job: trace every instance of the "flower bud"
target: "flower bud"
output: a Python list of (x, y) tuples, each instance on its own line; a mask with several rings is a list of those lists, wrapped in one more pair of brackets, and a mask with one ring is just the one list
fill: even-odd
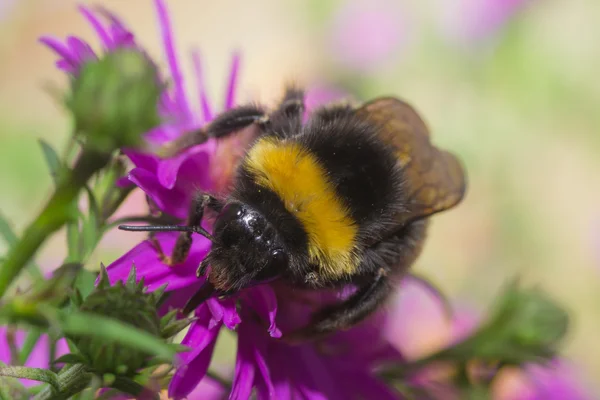
[[(134, 267), (126, 284), (120, 281), (110, 286), (106, 272), (103, 267), (98, 285), (85, 299), (76, 301), (76, 305), (80, 310), (103, 315), (131, 325), (152, 335), (166, 340), (177, 334), (189, 324), (189, 319), (177, 320), (175, 313), (170, 313), (161, 319), (157, 312), (157, 307), (161, 300), (164, 290), (160, 289), (152, 293), (146, 293), (142, 279), (137, 284)], [(108, 373), (123, 376), (132, 376), (139, 370), (152, 364), (152, 356), (140, 350), (130, 348), (119, 343), (87, 336), (71, 337), (77, 348), (78, 352), (77, 356), (94, 372), (100, 374)]]
[(557, 346), (566, 333), (568, 326), (568, 314), (539, 289), (519, 289), (516, 284), (511, 284), (501, 297), (496, 308), (482, 332), (482, 340), (477, 352), (481, 356), (501, 359), (506, 362), (518, 364), (531, 361), (545, 361), (554, 356)]
[(72, 80), (70, 92), (65, 100), (66, 106), (74, 115), (76, 132), (82, 136), (86, 145), (100, 152), (107, 153), (122, 147), (135, 147), (140, 143), (142, 134), (160, 123), (157, 106), (162, 89), (158, 79), (156, 67), (145, 55), (138, 51), (129, 49), (121, 49), (106, 54), (102, 59), (85, 63), (79, 75)]

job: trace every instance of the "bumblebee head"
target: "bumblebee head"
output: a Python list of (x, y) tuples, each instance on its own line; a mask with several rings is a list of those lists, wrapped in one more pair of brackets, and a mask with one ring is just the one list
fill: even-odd
[(289, 259), (283, 242), (274, 226), (259, 212), (241, 203), (233, 202), (226, 205), (216, 219), (213, 231), (214, 241), (210, 254), (205, 261), (211, 268), (208, 278), (215, 288), (224, 291), (236, 291), (240, 289), (277, 278), (287, 267)]

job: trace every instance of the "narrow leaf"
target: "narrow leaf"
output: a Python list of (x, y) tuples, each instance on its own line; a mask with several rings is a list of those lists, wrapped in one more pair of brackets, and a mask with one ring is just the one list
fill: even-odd
[(42, 331), (37, 328), (33, 327), (30, 328), (19, 354), (19, 364), (24, 365), (27, 361), (30, 355), (37, 344), (39, 340), (42, 335)]
[(60, 173), (61, 163), (59, 157), (54, 149), (47, 142), (42, 139), (39, 139), (40, 146), (41, 146), (45, 161), (49, 169), (51, 175), (55, 183), (55, 185), (58, 180), (59, 174)]
[(45, 369), (24, 367), (14, 366), (6, 366), (4, 367), (0, 367), (0, 376), (13, 377), (13, 378), (28, 379), (38, 381), (45, 382), (51, 385), (56, 391), (60, 390), (59, 386), (58, 377), (54, 372)]
[(126, 377), (121, 377), (117, 376), (114, 383), (110, 386), (123, 392), (137, 397), (143, 396), (143, 398), (159, 400), (159, 395), (155, 392)]
[(73, 222), (68, 224), (67, 225), (67, 237), (68, 253), (66, 262), (73, 262), (80, 261), (81, 257), (80, 244), (80, 234), (77, 222)]
[(95, 288), (95, 284), (97, 277), (97, 273), (91, 271), (86, 269), (82, 269), (79, 273), (76, 279), (75, 284), (75, 288), (78, 289), (82, 298), (86, 298), (91, 292)]
[(165, 343), (162, 339), (128, 324), (117, 320), (93, 313), (56, 308), (46, 304), (39, 304), (25, 303), (20, 299), (16, 299), (0, 307), (0, 322), (23, 322), (42, 327), (54, 327), (61, 330), (68, 336), (87, 336), (121, 344), (162, 358), (170, 362), (178, 351), (189, 351), (188, 347), (176, 346)]
[[(18, 242), (18, 238), (7, 219), (0, 213), (0, 236), (2, 236), (7, 244), (9, 248), (13, 246)], [(37, 264), (33, 262), (29, 262), (26, 267), (28, 272), (32, 278), (41, 278), (42, 276), (41, 270)]]
[(10, 224), (4, 216), (0, 214), (0, 233), (9, 247), (11, 247), (16, 244), (18, 239), (12, 228)]
[(60, 363), (68, 364), (72, 364), (85, 363), (85, 358), (79, 354), (75, 353), (69, 353), (61, 356), (55, 360), (54, 359), (53, 364), (62, 364)]
[(90, 336), (100, 338), (106, 341), (116, 342), (166, 359), (171, 360), (177, 351), (160, 339), (146, 332), (132, 326), (116, 320), (92, 313), (80, 312), (65, 313), (61, 312), (59, 318), (59, 325), (67, 335), (75, 335)]
[(81, 232), (83, 244), (83, 253), (85, 256), (89, 256), (95, 248), (101, 236), (100, 228), (101, 222), (101, 217), (98, 203), (94, 194), (88, 185), (83, 186), (86, 190), (88, 201), (89, 214), (88, 218), (84, 218), (83, 221)]

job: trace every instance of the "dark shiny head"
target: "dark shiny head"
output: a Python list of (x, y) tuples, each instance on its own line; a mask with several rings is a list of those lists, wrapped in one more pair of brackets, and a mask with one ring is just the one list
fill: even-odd
[(207, 260), (210, 267), (209, 279), (217, 289), (228, 291), (240, 289), (276, 278), (286, 269), (289, 261), (285, 247), (274, 226), (269, 223), (261, 213), (241, 203), (233, 202), (226, 205), (215, 221), (213, 232), (214, 240), (211, 252)]

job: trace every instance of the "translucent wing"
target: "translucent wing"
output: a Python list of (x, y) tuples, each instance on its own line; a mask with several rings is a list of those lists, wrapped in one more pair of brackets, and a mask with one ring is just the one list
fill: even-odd
[(465, 193), (466, 181), (464, 169), (458, 159), (451, 153), (435, 148), (430, 141), (429, 132), (424, 122), (413, 108), (406, 103), (396, 98), (387, 97), (376, 99), (365, 104), (357, 110), (357, 114), (381, 127), (380, 131), (381, 138), (395, 149), (406, 180), (406, 189), (408, 198), (407, 211), (398, 216), (399, 223), (403, 224), (411, 220), (427, 217), (435, 213), (449, 209), (461, 201)]

